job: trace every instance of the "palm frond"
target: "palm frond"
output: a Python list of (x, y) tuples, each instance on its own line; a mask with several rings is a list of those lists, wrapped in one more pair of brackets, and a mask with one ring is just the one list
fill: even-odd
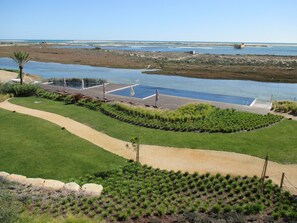
[(18, 52), (13, 52), (13, 56), (11, 58), (20, 66), (22, 66), (30, 60), (29, 55), (29, 53), (22, 51), (16, 51)]

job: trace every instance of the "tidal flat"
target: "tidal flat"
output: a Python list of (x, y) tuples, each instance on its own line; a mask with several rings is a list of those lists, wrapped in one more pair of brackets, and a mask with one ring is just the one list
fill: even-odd
[(148, 73), (183, 76), (196, 78), (219, 79), (242, 80), (251, 80), (264, 82), (293, 83), (297, 83), (297, 56), (252, 55), (231, 55), (191, 54), (184, 52), (149, 52), (112, 50), (94, 49), (56, 48), (51, 45), (41, 44), (34, 44), (30, 45), (0, 46), (0, 57), (10, 57), (14, 51), (21, 50), (29, 52), (32, 60), (46, 62), (55, 62), (67, 64), (78, 64), (102, 67), (123, 68), (134, 68), (141, 69), (148, 68), (153, 70), (146, 72)]

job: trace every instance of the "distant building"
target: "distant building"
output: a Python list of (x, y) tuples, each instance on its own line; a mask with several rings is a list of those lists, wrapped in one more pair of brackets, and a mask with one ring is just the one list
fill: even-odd
[(234, 47), (236, 49), (243, 49), (245, 46), (245, 44), (243, 43), (239, 44), (235, 44)]

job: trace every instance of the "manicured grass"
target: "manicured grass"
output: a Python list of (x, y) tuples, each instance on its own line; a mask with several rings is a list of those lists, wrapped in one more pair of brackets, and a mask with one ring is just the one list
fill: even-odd
[(31, 177), (38, 177), (63, 180), (84, 175), (84, 174), (113, 169), (123, 165), (125, 160), (102, 149), (84, 140), (79, 138), (51, 123), (40, 119), (0, 109), (0, 155), (0, 171), (6, 171), (10, 173), (22, 174)]
[[(92, 127), (111, 136), (124, 140), (129, 141), (132, 136), (135, 136), (139, 133), (141, 137), (141, 143), (146, 144), (180, 147), (195, 148), (214, 150), (228, 151), (247, 154), (263, 158), (268, 152), (270, 160), (282, 163), (297, 163), (297, 137), (296, 133), (297, 127), (297, 122), (293, 121), (285, 120), (270, 127), (250, 132), (245, 132), (228, 134), (214, 133), (199, 133), (177, 132), (172, 132), (152, 129), (131, 125), (109, 117), (99, 112), (93, 111), (86, 108), (73, 105), (66, 105), (62, 102), (53, 101), (43, 98), (30, 97), (26, 98), (15, 98), (10, 101), (13, 103), (28, 107), (56, 113), (73, 119)], [(41, 103), (33, 103), (37, 101)]]

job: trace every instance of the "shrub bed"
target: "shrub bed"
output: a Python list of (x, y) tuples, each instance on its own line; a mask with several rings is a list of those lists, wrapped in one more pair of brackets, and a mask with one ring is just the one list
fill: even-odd
[(233, 109), (220, 109), (211, 105), (205, 104), (189, 104), (181, 107), (174, 111), (155, 109), (151, 109), (132, 106), (121, 103), (103, 103), (102, 101), (85, 96), (81, 94), (68, 94), (48, 92), (42, 89), (38, 89), (36, 92), (36, 96), (58, 101), (63, 101), (67, 104), (75, 104), (86, 107), (93, 110), (99, 110), (103, 113), (109, 116), (128, 123), (145, 127), (171, 131), (188, 132), (207, 132), (214, 133), (218, 132), (223, 133), (228, 133), (244, 131), (250, 131), (269, 126), (282, 120), (282, 116), (274, 115), (270, 114), (262, 115), (245, 112), (240, 112)]
[(0, 102), (2, 102), (6, 100), (12, 96), (13, 95), (7, 94), (0, 94)]
[(0, 222), (5, 223), (10, 223), (17, 222), (19, 215), (19, 205), (16, 201), (15, 197), (13, 196), (7, 191), (2, 188), (4, 184), (4, 183), (1, 177), (0, 178)]
[(59, 196), (47, 194), (46, 199), (42, 195), (38, 196), (34, 193), (34, 199), (28, 197), (30, 187), (23, 192), (17, 192), (20, 201), (31, 211), (35, 213), (49, 214), (53, 216), (67, 215), (67, 213), (77, 215), (83, 215), (93, 218), (103, 219), (108, 222), (121, 221), (148, 222), (148, 220), (154, 217), (159, 218), (168, 218), (189, 213), (204, 213), (210, 216), (220, 216), (226, 214), (257, 215), (260, 217), (283, 218), (292, 220), (297, 219), (297, 204), (294, 197), (287, 192), (281, 191), (279, 187), (271, 182), (271, 180), (266, 180), (263, 194), (259, 192), (260, 180), (258, 177), (235, 177), (228, 175), (227, 176), (206, 174), (201, 175), (197, 173), (193, 174), (155, 169), (148, 166), (142, 166), (131, 161), (125, 166), (117, 170), (102, 172), (92, 175), (87, 175), (78, 179), (70, 179), (81, 184), (88, 183), (98, 183), (102, 184), (104, 188), (103, 193), (100, 197), (88, 197), (65, 194)]
[(277, 111), (275, 112), (289, 113), (293, 115), (297, 116), (297, 102), (287, 101), (274, 101), (273, 103), (272, 110)]
[(203, 104), (189, 104), (181, 107), (174, 111), (168, 111), (136, 107), (120, 103), (115, 103), (113, 104), (102, 104), (101, 109), (102, 112), (112, 117), (125, 122), (150, 128), (162, 129), (164, 130), (196, 132), (216, 132), (227, 133), (243, 131), (249, 131), (261, 128), (266, 127), (282, 120), (282, 116), (272, 115), (273, 114), (262, 115), (245, 112), (240, 112), (233, 109), (220, 109), (211, 105)]
[(22, 84), (24, 85), (16, 84), (7, 83), (5, 84), (0, 85), (0, 93), (3, 94), (12, 94), (17, 97), (24, 97), (31, 96), (35, 95), (37, 91), (40, 88), (36, 85), (30, 84)]
[(62, 101), (66, 104), (77, 104), (77, 105), (86, 107), (93, 110), (99, 110), (102, 104), (103, 103), (99, 100), (94, 99), (90, 97), (85, 96), (81, 94), (73, 94), (55, 93), (46, 91), (42, 89), (38, 89), (36, 92), (36, 96), (49, 99), (52, 100), (58, 101)]

